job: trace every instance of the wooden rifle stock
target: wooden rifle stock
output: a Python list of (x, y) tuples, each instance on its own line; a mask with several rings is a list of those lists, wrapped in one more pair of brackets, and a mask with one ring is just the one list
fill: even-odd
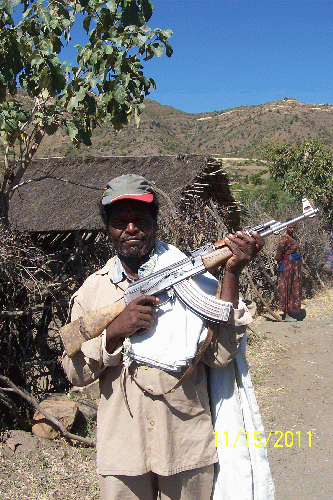
[(126, 305), (124, 300), (122, 297), (121, 299), (107, 307), (91, 312), (86, 315), (75, 320), (70, 323), (63, 326), (60, 330), (61, 337), (67, 354), (70, 357), (74, 356), (81, 348), (81, 345), (86, 341), (99, 336), (110, 323), (125, 309)]
[(207, 270), (213, 270), (225, 264), (228, 260), (233, 254), (231, 250), (225, 245), (224, 240), (222, 240), (214, 243), (216, 250), (201, 256), (204, 265)]

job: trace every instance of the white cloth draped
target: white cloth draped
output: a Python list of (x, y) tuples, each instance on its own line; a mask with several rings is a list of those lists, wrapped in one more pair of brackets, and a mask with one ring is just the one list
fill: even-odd
[[(127, 365), (133, 360), (145, 364), (167, 370), (178, 371), (185, 366), (189, 365), (196, 354), (201, 343), (205, 340), (207, 333), (206, 321), (190, 309), (180, 300), (175, 296), (161, 304), (157, 309), (157, 320), (150, 330), (141, 335), (135, 335), (126, 339), (124, 343), (124, 360)], [(174, 246), (163, 243), (164, 250), (160, 251), (154, 272), (158, 271), (187, 257)], [(193, 278), (195, 282), (205, 293), (215, 296), (217, 285), (217, 281), (208, 273)]]
[[(251, 380), (245, 356), (246, 340), (245, 335), (242, 340), (241, 349), (233, 363), (221, 368), (210, 369), (209, 375), (211, 408), (212, 412), (219, 462), (216, 466), (214, 488), (211, 500), (275, 500), (275, 490), (267, 457), (266, 442), (263, 425)], [(256, 447), (253, 443), (260, 444), (259, 439), (255, 440), (259, 435), (262, 439), (261, 445)]]

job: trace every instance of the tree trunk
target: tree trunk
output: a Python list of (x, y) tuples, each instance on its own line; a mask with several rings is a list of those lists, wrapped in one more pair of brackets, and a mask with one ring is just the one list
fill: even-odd
[(3, 181), (1, 186), (2, 192), (0, 192), (0, 226), (8, 228), (9, 226), (9, 207), (11, 198), (14, 192), (19, 186), (20, 181), (28, 168), (46, 132), (36, 129), (31, 135), (25, 151), (21, 156), (20, 160), (14, 163), (13, 171), (10, 173), (14, 173), (13, 177), (9, 176), (10, 170), (8, 156), (8, 148), (6, 149), (5, 162), (5, 171)]
[(9, 197), (8, 193), (4, 192), (0, 192), (0, 227), (3, 227), (8, 228), (9, 226)]

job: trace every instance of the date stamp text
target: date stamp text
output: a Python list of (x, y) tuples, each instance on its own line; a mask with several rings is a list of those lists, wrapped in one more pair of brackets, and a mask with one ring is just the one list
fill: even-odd
[[(312, 436), (311, 431), (302, 434), (301, 431), (285, 431), (285, 432), (278, 430), (276, 431), (270, 430), (267, 439), (265, 440), (262, 432), (256, 431), (252, 433), (240, 430), (236, 436), (228, 431), (223, 432), (222, 437), (222, 446), (229, 447), (235, 447), (240, 440), (246, 440), (246, 447), (253, 445), (256, 447), (262, 447), (267, 448), (268, 444), (276, 448), (306, 447), (312, 448)], [(217, 447), (218, 436), (216, 431), (214, 431), (215, 441), (215, 446)]]

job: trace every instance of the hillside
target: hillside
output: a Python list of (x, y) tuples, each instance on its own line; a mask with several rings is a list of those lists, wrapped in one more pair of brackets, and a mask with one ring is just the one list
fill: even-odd
[[(327, 145), (331, 145), (333, 140), (333, 106), (326, 104), (304, 104), (292, 98), (285, 98), (281, 100), (254, 106), (245, 106), (209, 113), (190, 114), (158, 103), (150, 99), (146, 99), (146, 110), (141, 116), (141, 122), (138, 130), (134, 120), (122, 132), (116, 133), (109, 124), (96, 130), (93, 139), (93, 147), (70, 151), (70, 156), (123, 156), (181, 154), (201, 154), (222, 157), (260, 157), (260, 151), (263, 144), (272, 139), (285, 140), (292, 142), (309, 137), (315, 137)], [(68, 151), (69, 143), (60, 133), (44, 139), (38, 153), (38, 157), (62, 156)]]

